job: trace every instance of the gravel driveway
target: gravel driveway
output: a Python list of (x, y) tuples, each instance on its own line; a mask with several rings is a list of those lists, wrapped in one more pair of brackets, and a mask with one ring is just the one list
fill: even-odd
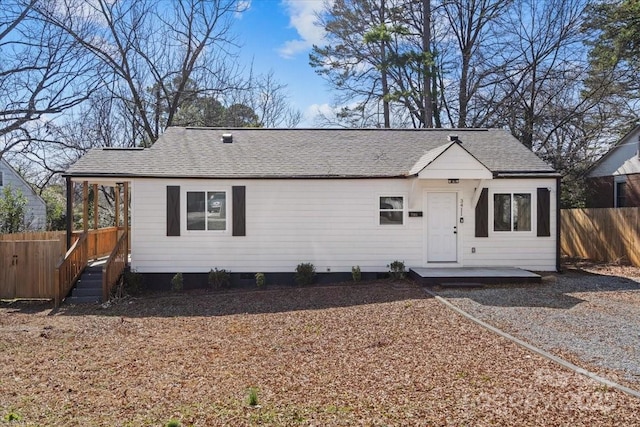
[(476, 289), (438, 289), (437, 293), (468, 313), (532, 344), (565, 358), (578, 365), (640, 391), (640, 268), (609, 266), (590, 266), (579, 268), (573, 266), (562, 274), (547, 276), (540, 285), (505, 286)]

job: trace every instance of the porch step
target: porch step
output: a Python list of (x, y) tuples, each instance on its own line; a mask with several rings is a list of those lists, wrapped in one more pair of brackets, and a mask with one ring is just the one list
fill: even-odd
[(101, 302), (102, 296), (102, 266), (90, 266), (85, 269), (76, 285), (72, 290), (71, 295), (64, 301), (71, 304), (94, 303), (98, 303)]

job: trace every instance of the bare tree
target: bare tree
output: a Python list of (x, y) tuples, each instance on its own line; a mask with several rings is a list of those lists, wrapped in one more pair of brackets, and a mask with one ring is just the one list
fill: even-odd
[[(211, 96), (238, 87), (238, 70), (231, 51), (235, 46), (231, 32), (233, 14), (241, 10), (241, 2), (234, 0), (191, 0), (167, 3), (159, 0), (121, 1), (97, 0), (93, 1), (64, 0), (65, 8), (49, 16), (49, 20), (70, 35), (98, 60), (105, 74), (111, 93), (129, 112), (132, 134), (131, 145), (152, 144), (167, 126), (171, 126), (185, 95), (189, 81), (199, 81), (198, 90)], [(165, 10), (169, 6), (173, 7), (171, 11)]]
[(31, 139), (30, 135), (38, 125), (37, 121), (45, 121), (78, 105), (88, 97), (97, 84), (96, 73), (91, 61), (79, 47), (78, 43), (58, 28), (49, 24), (42, 19), (42, 12), (50, 13), (56, 8), (53, 1), (43, 5), (50, 8), (45, 11), (37, 0), (3, 0), (0, 10), (0, 105), (0, 159), (7, 150), (15, 149), (27, 150)]
[(496, 48), (495, 39), (491, 37), (490, 27), (498, 17), (505, 13), (513, 2), (512, 0), (451, 0), (442, 3), (442, 10), (448, 21), (451, 33), (453, 33), (457, 42), (458, 53), (455, 57), (459, 64), (455, 69), (458, 81), (457, 106), (457, 126), (461, 128), (467, 127), (468, 123), (475, 124), (474, 120), (469, 121), (469, 104), (479, 89), (488, 83), (488, 78), (492, 76), (494, 71), (491, 67), (488, 67), (484, 52), (489, 48)]

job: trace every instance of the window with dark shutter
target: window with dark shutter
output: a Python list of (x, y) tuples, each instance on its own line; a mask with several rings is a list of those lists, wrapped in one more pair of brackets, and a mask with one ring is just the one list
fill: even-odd
[(475, 209), (475, 237), (488, 237), (488, 224), (489, 220), (488, 213), (488, 189), (483, 187)]
[(232, 233), (233, 236), (246, 236), (246, 190), (245, 186), (232, 186), (232, 201), (233, 219), (232, 224), (233, 228)]
[(550, 191), (546, 188), (537, 188), (537, 236), (542, 237), (547, 237), (551, 235), (550, 224)]
[(166, 217), (167, 225), (167, 236), (180, 236), (180, 186), (167, 186), (167, 219)]

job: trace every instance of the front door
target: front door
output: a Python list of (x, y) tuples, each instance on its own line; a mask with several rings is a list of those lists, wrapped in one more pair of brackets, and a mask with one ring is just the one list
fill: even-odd
[(457, 262), (457, 219), (456, 215), (457, 203), (457, 195), (454, 191), (445, 193), (427, 193), (427, 261), (431, 263), (436, 262)]

